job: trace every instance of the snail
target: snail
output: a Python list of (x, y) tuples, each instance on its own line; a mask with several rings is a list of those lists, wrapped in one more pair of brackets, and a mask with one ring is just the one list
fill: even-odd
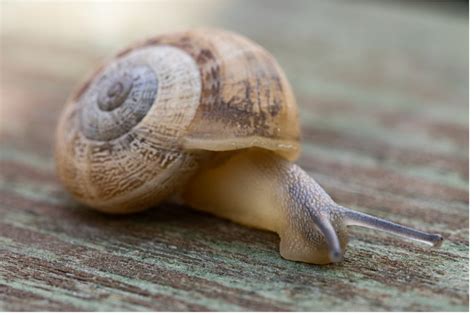
[(170, 198), (189, 206), (247, 226), (273, 231), (280, 235), (280, 254), (285, 259), (317, 264), (341, 262), (348, 242), (347, 226), (356, 225), (388, 232), (435, 246), (441, 245), (442, 236), (423, 232), (340, 206), (334, 202), (315, 180), (293, 162), (298, 158), (300, 133), (297, 105), (289, 82), (275, 59), (264, 48), (244, 37), (227, 31), (212, 29), (197, 29), (189, 31), (161, 35), (135, 44), (123, 50), (101, 66), (71, 95), (59, 119), (56, 134), (55, 156), (58, 177), (69, 192), (79, 201), (93, 208), (110, 213), (130, 213), (146, 209)]

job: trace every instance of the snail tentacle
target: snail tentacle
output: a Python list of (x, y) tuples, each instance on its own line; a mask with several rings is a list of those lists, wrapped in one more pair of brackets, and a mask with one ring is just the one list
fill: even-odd
[(344, 220), (347, 225), (351, 225), (360, 226), (377, 230), (394, 234), (399, 236), (428, 244), (434, 247), (439, 247), (443, 241), (443, 237), (438, 234), (427, 233), (386, 220), (363, 213), (337, 205), (337, 210), (343, 214)]
[(306, 206), (306, 209), (309, 213), (312, 219), (319, 229), (324, 236), (329, 250), (329, 254), (330, 260), (334, 263), (342, 261), (343, 256), (338, 236), (335, 229), (330, 220), (325, 213), (315, 211), (312, 207)]

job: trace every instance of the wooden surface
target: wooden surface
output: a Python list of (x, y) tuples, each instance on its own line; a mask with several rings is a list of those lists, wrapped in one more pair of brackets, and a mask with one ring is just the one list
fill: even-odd
[[(468, 15), (453, 10), (408, 6), (409, 2), (335, 1), (164, 2), (131, 4), (55, 3), (1, 2), (0, 239), (0, 310), (366, 310), (433, 311), (468, 310)], [(103, 58), (135, 40), (161, 32), (199, 25), (214, 25), (237, 31), (257, 40), (275, 55), (289, 76), (300, 105), (304, 142), (300, 163), (340, 204), (429, 231), (442, 232), (447, 241), (437, 250), (360, 228), (351, 229), (351, 239), (345, 261), (338, 265), (318, 266), (282, 260), (278, 253), (278, 235), (251, 229), (168, 203), (137, 215), (118, 217), (102, 215), (75, 203), (56, 181), (51, 151), (53, 131), (62, 105), (75, 84)]]

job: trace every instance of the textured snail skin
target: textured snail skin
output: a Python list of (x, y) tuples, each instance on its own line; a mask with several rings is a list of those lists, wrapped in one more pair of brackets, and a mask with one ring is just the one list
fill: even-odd
[(277, 232), (281, 236), (280, 253), (286, 259), (319, 264), (341, 261), (348, 241), (346, 225), (359, 225), (389, 232), (433, 245), (440, 245), (442, 236), (418, 231), (338, 206), (310, 176), (292, 162), (298, 157), (300, 132), (297, 107), (288, 81), (274, 58), (260, 46), (241, 36), (221, 30), (200, 29), (186, 32), (162, 35), (130, 46), (102, 65), (80, 86), (67, 102), (57, 126), (55, 154), (58, 177), (70, 193), (79, 201), (101, 211), (112, 213), (131, 213), (154, 206), (166, 198), (175, 197), (194, 207), (245, 225)]
[(440, 235), (426, 233), (379, 218), (340, 206), (334, 202), (318, 183), (298, 166), (271, 151), (253, 148), (230, 153), (203, 164), (199, 171), (189, 180), (182, 193), (185, 203), (197, 208), (245, 225), (276, 232), (280, 237), (280, 255), (289, 260), (318, 264), (325, 264), (342, 261), (348, 241), (347, 226), (352, 225), (363, 226), (419, 241), (436, 247), (440, 246), (443, 239)]
[(345, 224), (341, 215), (328, 206), (336, 206), (333, 201), (315, 181), (296, 165), (271, 152), (257, 149), (250, 149), (236, 153), (204, 166), (189, 182), (183, 194), (185, 202), (195, 208), (200, 209), (248, 226), (277, 232), (280, 237), (280, 253), (285, 259), (320, 264), (326, 264), (331, 262), (330, 256), (325, 238), (319, 231), (311, 217), (309, 212), (305, 210), (305, 205), (310, 204), (320, 216), (327, 217), (337, 232), (341, 248), (341, 258), (348, 240)]

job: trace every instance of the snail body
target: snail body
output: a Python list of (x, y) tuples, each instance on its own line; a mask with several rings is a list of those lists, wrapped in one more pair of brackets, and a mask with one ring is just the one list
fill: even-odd
[(347, 224), (361, 225), (383, 230), (432, 244), (440, 244), (441, 236), (421, 232), (338, 206), (310, 176), (292, 162), (298, 158), (300, 135), (297, 106), (290, 86), (278, 63), (266, 50), (242, 36), (221, 30), (200, 29), (192, 31), (158, 36), (125, 49), (93, 73), (68, 100), (57, 127), (55, 153), (58, 177), (76, 199), (98, 210), (111, 213), (129, 213), (146, 209), (172, 196), (193, 207), (246, 225), (277, 232), (281, 236), (280, 253), (286, 259), (322, 264), (341, 261), (347, 242)]

